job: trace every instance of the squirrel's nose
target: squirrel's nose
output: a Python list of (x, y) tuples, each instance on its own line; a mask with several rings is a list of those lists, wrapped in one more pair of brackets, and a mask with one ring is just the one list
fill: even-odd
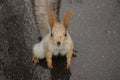
[(59, 40), (57, 43), (58, 47), (61, 43)]

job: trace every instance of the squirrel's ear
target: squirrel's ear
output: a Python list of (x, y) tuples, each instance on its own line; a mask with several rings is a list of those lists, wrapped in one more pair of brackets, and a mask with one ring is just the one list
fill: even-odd
[(64, 14), (63, 24), (65, 28), (66, 30), (68, 26), (68, 24), (69, 23), (72, 13), (71, 9), (68, 9), (66, 12), (65, 16)]
[(51, 29), (53, 28), (55, 21), (55, 20), (54, 16), (53, 11), (52, 12), (49, 8), (46, 12), (48, 19)]

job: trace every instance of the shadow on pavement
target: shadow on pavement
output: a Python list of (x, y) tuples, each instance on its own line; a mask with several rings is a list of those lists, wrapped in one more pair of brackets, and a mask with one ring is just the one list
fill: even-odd
[[(57, 57), (53, 57), (52, 62), (53, 60), (53, 69), (50, 70), (51, 76), (51, 80), (69, 80), (71, 75), (71, 74), (70, 70), (66, 68), (66, 57), (64, 56), (55, 56)], [(42, 60), (41, 59), (39, 64), (36, 65), (42, 66), (44, 69), (48, 69), (47, 64), (45, 59)]]
[(52, 80), (69, 80), (71, 75), (70, 69), (69, 71), (66, 67), (66, 58), (64, 57), (57, 56), (59, 57), (54, 57), (53, 60), (53, 67), (54, 67), (51, 71)]

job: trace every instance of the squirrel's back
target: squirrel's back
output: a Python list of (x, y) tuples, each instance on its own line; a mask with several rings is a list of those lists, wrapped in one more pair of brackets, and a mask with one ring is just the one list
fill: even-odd
[(50, 29), (47, 17), (46, 12), (47, 9), (49, 9), (53, 11), (55, 16), (56, 20), (59, 20), (59, 16), (58, 18), (60, 5), (61, 0), (33, 0), (34, 2), (34, 10), (35, 14), (34, 12), (35, 16), (35, 17), (38, 29), (40, 33), (41, 37), (45, 37), (50, 31)]

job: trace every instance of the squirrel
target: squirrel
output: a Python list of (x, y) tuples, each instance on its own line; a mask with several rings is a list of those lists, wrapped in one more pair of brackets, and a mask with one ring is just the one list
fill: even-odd
[[(40, 42), (35, 44), (34, 46), (33, 44), (33, 62), (36, 63), (34, 64), (39, 63), (39, 59), (43, 59), (46, 58), (48, 68), (52, 69), (53, 68), (52, 61), (52, 56), (63, 55), (61, 56), (66, 56), (67, 60), (67, 69), (69, 69), (71, 64), (73, 54), (74, 56), (76, 51), (74, 48), (74, 45), (69, 33), (68, 34), (67, 27), (68, 29), (68, 24), (70, 20), (72, 12), (70, 9), (67, 10), (65, 16), (64, 14), (64, 18), (62, 22), (58, 21), (57, 16), (52, 6), (52, 9), (47, 9), (46, 4), (47, 6), (47, 1), (51, 1), (49, 0), (34, 0), (35, 6), (35, 11), (36, 19), (38, 23), (39, 29), (44, 33), (41, 33), (41, 34), (43, 38)], [(45, 8), (40, 8), (39, 4), (43, 5), (45, 6), (41, 6)], [(46, 22), (46, 25), (42, 25), (42, 22)], [(45, 4), (41, 4), (40, 1), (43, 1), (44, 3)], [(42, 17), (45, 19), (41, 19), (41, 15)], [(53, 0), (53, 2), (56, 1), (58, 0)], [(42, 14), (43, 14), (45, 15), (43, 17)], [(42, 11), (43, 9), (43, 12)]]

